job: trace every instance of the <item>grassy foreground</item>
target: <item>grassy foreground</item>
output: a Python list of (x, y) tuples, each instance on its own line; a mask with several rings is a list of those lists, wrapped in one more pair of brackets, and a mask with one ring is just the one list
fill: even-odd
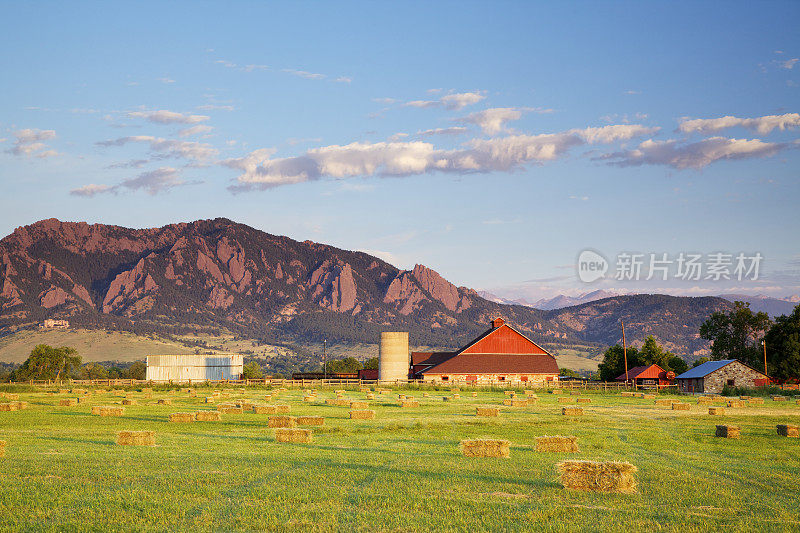
[[(324, 415), (325, 427), (315, 428), (312, 444), (277, 444), (264, 414), (223, 415), (223, 422), (168, 423), (168, 413), (215, 408), (202, 402), (210, 389), (197, 388), (197, 399), (178, 391), (156, 391), (150, 400), (141, 391), (130, 394), (140, 405), (127, 407), (121, 419), (91, 416), (91, 406), (119, 404), (121, 397), (113, 393), (91, 394), (87, 402), (74, 407), (59, 407), (59, 400), (75, 395), (21, 392), (18, 399), (31, 403), (27, 410), (0, 413), (0, 440), (7, 441), (6, 456), (0, 459), (0, 530), (185, 530), (508, 531), (643, 530), (691, 531), (724, 530), (798, 531), (797, 503), (800, 499), (800, 440), (777, 436), (775, 424), (800, 423), (800, 406), (792, 401), (729, 409), (724, 417), (707, 415), (707, 407), (692, 403), (691, 411), (673, 411), (643, 399), (585, 393), (592, 401), (581, 418), (564, 418), (557, 396), (540, 392), (538, 405), (519, 408), (504, 407), (498, 419), (476, 419), (475, 406), (501, 404), (503, 392), (480, 392), (477, 398), (462, 390), (460, 399), (443, 402), (450, 392), (406, 392), (420, 401), (420, 408), (400, 408), (394, 394), (377, 395), (371, 403), (377, 414), (375, 421), (348, 420), (348, 408), (324, 405), (334, 392), (321, 390), (316, 404), (303, 403), (301, 391), (290, 390), (268, 403), (289, 404), (293, 415)], [(639, 467), (637, 495), (585, 493), (564, 489), (557, 480), (554, 464), (566, 458), (628, 461)], [(482, 436), (509, 439), (512, 443), (510, 459), (478, 459), (461, 457), (459, 440)], [(581, 453), (536, 453), (535, 435), (577, 435)], [(127, 447), (114, 444), (117, 430), (155, 430), (157, 447)], [(741, 426), (742, 440), (714, 438), (714, 427), (723, 422)], [(248, 389), (244, 394), (231, 389), (231, 398), (247, 398), (263, 404), (267, 389)], [(365, 394), (350, 390), (346, 396), (361, 401)], [(173, 405), (154, 405), (158, 398), (172, 398)]]

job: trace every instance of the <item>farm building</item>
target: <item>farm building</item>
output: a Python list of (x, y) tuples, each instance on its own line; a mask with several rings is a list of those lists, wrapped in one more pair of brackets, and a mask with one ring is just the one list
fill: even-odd
[(487, 383), (485, 382), (526, 382), (533, 383), (558, 380), (559, 369), (554, 357), (524, 335), (498, 318), (492, 321), (492, 327), (482, 335), (459, 350), (452, 352), (411, 352), (411, 378), (426, 381)]
[(676, 377), (681, 392), (714, 393), (720, 393), (726, 385), (733, 387), (751, 387), (762, 386), (768, 383), (767, 377), (762, 373), (734, 359), (728, 360), (710, 361), (691, 369)]
[(675, 378), (674, 372), (668, 372), (663, 369), (657, 364), (633, 367), (629, 369), (627, 375), (624, 373), (617, 377), (614, 381), (633, 381), (638, 385), (668, 385), (672, 383)]
[(243, 370), (243, 356), (238, 354), (217, 354), (215, 355), (155, 355), (147, 356), (147, 362), (146, 379), (155, 382), (180, 382), (214, 380), (240, 380)]

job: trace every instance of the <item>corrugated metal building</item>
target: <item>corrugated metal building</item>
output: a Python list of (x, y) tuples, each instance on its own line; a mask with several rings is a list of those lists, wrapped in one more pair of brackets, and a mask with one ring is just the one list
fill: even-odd
[(492, 321), (492, 327), (482, 335), (461, 349), (455, 352), (412, 352), (412, 357), (410, 373), (413, 378), (428, 381), (440, 381), (480, 383), (502, 382), (523, 383), (540, 383), (558, 380), (559, 369), (554, 357), (538, 345), (498, 318)]
[(243, 370), (243, 354), (217, 354), (215, 355), (155, 355), (147, 356), (147, 364), (146, 379), (155, 382), (180, 382), (214, 380), (240, 380)]

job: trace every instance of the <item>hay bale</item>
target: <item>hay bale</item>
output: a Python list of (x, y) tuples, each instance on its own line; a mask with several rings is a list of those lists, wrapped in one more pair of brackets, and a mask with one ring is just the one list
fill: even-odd
[(350, 410), (349, 415), (350, 419), (371, 420), (375, 418), (375, 410)]
[(742, 408), (746, 406), (745, 402), (741, 400), (729, 400), (727, 403), (727, 407), (732, 408)]
[(69, 407), (78, 405), (78, 400), (74, 398), (70, 398), (68, 399), (61, 399), (59, 403), (60, 406), (65, 406)]
[(561, 404), (572, 404), (576, 403), (574, 398), (568, 397), (559, 397), (558, 399), (558, 403)]
[(205, 397), (204, 399), (204, 403), (209, 404), (213, 404), (215, 401), (215, 397), (211, 396), (213, 397)]
[(124, 415), (125, 408), (117, 406), (96, 406), (92, 408), (92, 414), (96, 414), (102, 417), (119, 417)]
[(425, 398), (426, 398), (430, 397), (430, 393), (427, 392), (423, 392), (422, 396)]
[(70, 393), (76, 395), (85, 395), (88, 393), (86, 389), (82, 389), (75, 388), (71, 389)]
[(698, 405), (709, 405), (713, 403), (713, 399), (708, 397), (700, 396), (702, 397), (698, 397), (697, 402)]
[(776, 402), (782, 402), (787, 401), (787, 397), (786, 396), (774, 395), (775, 396), (771, 396), (771, 399)]
[(297, 425), (316, 426), (324, 426), (324, 417), (318, 416), (300, 416), (296, 418)]
[(367, 393), (366, 396), (365, 396), (367, 400), (374, 400), (375, 398), (375, 394), (371, 392)]
[(195, 413), (191, 412), (177, 412), (169, 414), (169, 422), (174, 423), (183, 423), (196, 422)]
[(498, 417), (500, 413), (500, 409), (495, 407), (476, 407), (476, 416), (481, 417)]
[(303, 399), (304, 402), (313, 402), (316, 400), (316, 396), (304, 396)]
[(276, 409), (276, 413), (281, 414), (286, 414), (291, 412), (291, 406), (289, 405), (282, 404), (279, 404), (275, 405)]
[(566, 407), (562, 408), (562, 415), (567, 416), (582, 416), (584, 413), (583, 408), (575, 407)]
[(279, 415), (277, 416), (270, 416), (268, 419), (268, 427), (273, 428), (294, 428), (297, 424), (297, 419), (293, 416)]
[(750, 405), (763, 405), (764, 403), (764, 398), (750, 398), (748, 401)]
[(570, 395), (575, 396), (579, 396), (581, 393), (581, 391), (572, 390), (571, 392), (570, 390)]
[(635, 393), (631, 391), (625, 391), (621, 392), (621, 394), (622, 397), (634, 397), (634, 395)]
[(360, 410), (367, 409), (369, 408), (369, 404), (368, 402), (360, 401), (352, 401), (349, 406), (351, 409)]
[(658, 398), (654, 400), (654, 405), (658, 406), (667, 407), (671, 407), (671, 405), (677, 400), (670, 399)]
[(592, 402), (591, 398), (586, 398), (581, 397), (577, 398), (577, 403), (582, 404), (580, 403), (585, 403), (587, 404)]
[(117, 433), (117, 439), (116, 443), (120, 445), (155, 446), (155, 431), (122, 431)]
[(560, 475), (560, 481), (565, 488), (585, 491), (631, 493), (636, 492), (636, 483), (633, 474), (638, 470), (632, 464), (625, 462), (565, 461), (555, 465)]
[(778, 435), (785, 437), (796, 438), (800, 437), (800, 433), (797, 425), (787, 424), (782, 425), (777, 425), (776, 427)]
[(283, 443), (312, 443), (312, 430), (308, 429), (286, 428), (280, 428), (275, 430), (276, 442)]
[(536, 443), (536, 452), (562, 452), (575, 453), (580, 451), (577, 444), (578, 437), (574, 436), (541, 436), (535, 437)]
[(18, 410), (18, 407), (17, 402), (8, 402), (6, 403), (0, 403), (0, 411), (14, 411)]
[(197, 411), (195, 414), (195, 420), (198, 422), (206, 422), (221, 421), (221, 413), (218, 411)]
[(526, 389), (525, 391), (524, 389), (524, 395), (530, 397), (537, 397), (537, 396), (533, 390)]
[(137, 400), (135, 399), (125, 399), (123, 400), (122, 401), (122, 405), (127, 406), (137, 405)]
[(69, 394), (69, 389), (59, 389), (58, 392), (60, 394)]
[(473, 392), (472, 391), (471, 396), (474, 398), (478, 397), (478, 393), (477, 392)]
[(405, 408), (418, 408), (420, 405), (418, 401), (416, 400), (406, 400), (401, 402), (400, 407)]
[(640, 398), (649, 400), (652, 399), (656, 399), (656, 395), (654, 394), (644, 394), (640, 396), (642, 397)]
[(452, 394), (452, 398), (455, 399), (460, 399), (460, 394), (454, 393), (456, 394)]
[(716, 425), (716, 430), (715, 435), (716, 437), (736, 439), (740, 439), (740, 429), (738, 426), (728, 425)]
[(343, 398), (338, 398), (334, 399), (327, 399), (326, 401), (326, 405), (329, 405), (343, 407), (349, 407), (350, 405), (350, 400)]
[(277, 414), (277, 410), (276, 406), (272, 405), (253, 405), (252, 409), (255, 414)]
[(562, 392), (562, 390), (560, 389), (553, 389), (549, 391), (551, 395), (552, 394), (561, 394)]
[(13, 393), (0, 393), (0, 397), (4, 398), (11, 401), (15, 401), (19, 400), (19, 394)]
[(226, 414), (243, 414), (244, 412), (243, 407), (229, 406), (219, 406), (217, 410), (219, 413)]
[(688, 403), (674, 402), (676, 403), (672, 403), (672, 410), (676, 410), (689, 411), (691, 407), (692, 406)]
[(160, 399), (156, 401), (158, 405), (172, 405), (172, 400), (170, 399)]
[(725, 413), (725, 408), (721, 407), (709, 407), (708, 412), (709, 415), (724, 415)]
[(509, 399), (504, 399), (503, 404), (504, 406), (517, 407), (524, 407), (528, 405), (528, 399), (507, 398)]
[(462, 453), (465, 457), (495, 457), (506, 458), (510, 457), (510, 441), (501, 439), (470, 439), (462, 440), (460, 444)]
[(16, 404), (17, 408), (17, 410), (25, 410), (29, 408), (29, 403), (24, 401), (17, 401), (15, 402), (11, 402)]

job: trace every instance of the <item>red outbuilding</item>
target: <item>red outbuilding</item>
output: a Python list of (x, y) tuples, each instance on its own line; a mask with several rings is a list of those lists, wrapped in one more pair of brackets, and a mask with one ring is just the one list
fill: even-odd
[(675, 377), (674, 372), (668, 372), (662, 369), (658, 364), (652, 364), (648, 366), (639, 366), (628, 369), (627, 378), (625, 373), (614, 379), (617, 381), (634, 381), (640, 385), (669, 385), (674, 381)]
[(492, 328), (459, 350), (452, 352), (412, 352), (410, 375), (413, 379), (420, 379), (427, 381), (481, 383), (500, 382), (533, 383), (558, 380), (559, 370), (555, 358), (544, 349), (518, 331), (499, 318), (492, 321)]

